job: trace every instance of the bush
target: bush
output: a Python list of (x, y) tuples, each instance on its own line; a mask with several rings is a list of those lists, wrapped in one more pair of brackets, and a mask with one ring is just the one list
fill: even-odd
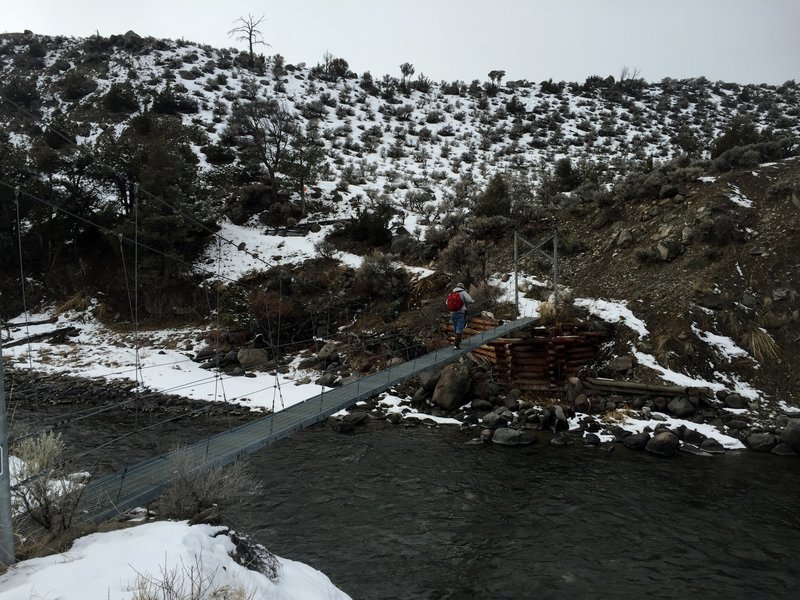
[(216, 466), (198, 465), (195, 458), (187, 447), (177, 447), (172, 452), (171, 461), (175, 482), (155, 501), (155, 509), (163, 518), (188, 519), (205, 519), (212, 515), (221, 503), (236, 504), (246, 496), (258, 493), (261, 489), (261, 483), (256, 480), (250, 468), (240, 461), (226, 465)]
[(388, 229), (388, 224), (391, 217), (391, 210), (387, 207), (382, 207), (377, 210), (373, 211), (357, 209), (355, 216), (341, 227), (341, 231), (346, 235), (355, 241), (364, 242), (376, 247), (381, 246), (387, 243), (391, 240), (391, 233)]
[(138, 110), (139, 104), (134, 91), (131, 85), (127, 83), (113, 83), (104, 97), (102, 101), (105, 108), (111, 112), (122, 113), (130, 113)]
[(356, 272), (354, 283), (355, 290), (365, 297), (377, 297), (395, 299), (406, 297), (408, 289), (405, 271), (397, 264), (391, 255), (380, 252), (373, 252), (365, 257), (361, 265)]
[(36, 437), (27, 437), (14, 446), (14, 454), (21, 461), (12, 467), (12, 477), (19, 482), (12, 490), (12, 503), (19, 519), (23, 521), (29, 519), (50, 533), (59, 534), (70, 530), (78, 513), (78, 505), (83, 489), (83, 484), (78, 477), (67, 473), (64, 469), (63, 455), (64, 445), (60, 434), (49, 432)]
[(87, 95), (92, 92), (97, 88), (97, 84), (95, 80), (90, 78), (84, 74), (73, 70), (67, 73), (61, 83), (63, 97), (69, 100), (77, 100)]

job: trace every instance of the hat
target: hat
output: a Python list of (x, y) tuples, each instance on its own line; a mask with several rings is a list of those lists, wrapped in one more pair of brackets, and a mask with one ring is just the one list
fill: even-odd
[(455, 287), (457, 288), (461, 288), (463, 289), (465, 287), (463, 283), (457, 283)]

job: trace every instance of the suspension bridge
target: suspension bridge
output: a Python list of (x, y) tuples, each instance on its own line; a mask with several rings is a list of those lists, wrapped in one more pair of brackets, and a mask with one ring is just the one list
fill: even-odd
[(519, 318), (465, 339), (458, 350), (449, 346), (338, 387), (326, 390), (316, 396), (260, 419), (215, 435), (185, 448), (165, 453), (88, 484), (81, 498), (81, 519), (87, 522), (100, 522), (153, 501), (175, 478), (175, 458), (178, 453), (184, 454), (196, 471), (227, 464), (243, 458), (298, 431), (321, 421), (336, 413), (372, 396), (380, 393), (420, 373), (443, 366), (471, 351), (493, 340), (530, 325), (535, 319)]

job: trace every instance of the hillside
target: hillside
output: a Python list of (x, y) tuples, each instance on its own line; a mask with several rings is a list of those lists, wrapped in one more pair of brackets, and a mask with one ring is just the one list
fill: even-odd
[[(797, 257), (800, 165), (793, 157), (800, 132), (800, 85), (743, 85), (698, 79), (649, 82), (633, 77), (595, 76), (583, 82), (504, 81), (500, 71), (485, 82), (431, 82), (421, 75), (382, 76), (352, 73), (344, 59), (327, 56), (318, 65), (288, 64), (280, 55), (252, 58), (237, 51), (141, 37), (131, 32), (109, 38), (72, 39), (22, 34), (0, 35), (0, 156), (1, 244), (5, 255), (16, 257), (21, 246), (28, 302), (65, 300), (77, 292), (102, 299), (107, 321), (127, 322), (131, 265), (141, 259), (141, 317), (155, 324), (205, 318), (216, 311), (230, 324), (265, 331), (276, 312), (298, 340), (354, 321), (373, 329), (390, 319), (421, 346), (440, 315), (430, 308), (455, 277), (474, 285), (512, 271), (511, 234), (515, 228), (533, 239), (556, 228), (562, 241), (562, 280), (578, 297), (623, 300), (648, 325), (650, 336), (638, 341), (622, 326), (607, 356), (651, 352), (664, 367), (726, 382), (747, 381), (773, 399), (798, 403), (797, 341), (800, 336)], [(271, 254), (249, 254), (259, 241), (243, 237), (241, 226), (258, 236), (268, 227), (294, 226), (314, 222), (318, 256), (288, 253), (289, 243), (272, 247)], [(419, 284), (397, 271), (388, 258), (373, 255), (371, 271), (332, 261), (344, 251), (363, 257), (376, 249), (406, 263), (435, 269), (438, 274)], [(222, 226), (226, 245), (241, 248), (252, 268), (226, 280), (214, 275), (222, 252), (212, 236)], [(3, 318), (22, 312), (18, 264), (8, 260), (2, 269)], [(745, 353), (730, 361), (718, 353), (712, 336), (725, 336)], [(652, 380), (655, 372), (640, 365), (626, 376)], [(529, 275), (548, 277), (545, 264), (525, 265)], [(212, 283), (227, 284), (209, 308)], [(13, 208), (16, 185), (20, 186), (20, 219)], [(127, 243), (135, 238), (143, 246), (140, 258)], [(508, 314), (509, 305), (494, 305), (500, 315)]]

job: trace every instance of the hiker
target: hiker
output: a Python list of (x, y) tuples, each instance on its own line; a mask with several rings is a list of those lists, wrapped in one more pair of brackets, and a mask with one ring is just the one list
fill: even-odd
[(447, 297), (446, 302), (447, 308), (450, 312), (450, 318), (453, 324), (455, 334), (454, 345), (454, 349), (459, 349), (466, 320), (466, 309), (469, 304), (473, 304), (475, 302), (465, 289), (463, 283), (457, 283), (453, 290)]

